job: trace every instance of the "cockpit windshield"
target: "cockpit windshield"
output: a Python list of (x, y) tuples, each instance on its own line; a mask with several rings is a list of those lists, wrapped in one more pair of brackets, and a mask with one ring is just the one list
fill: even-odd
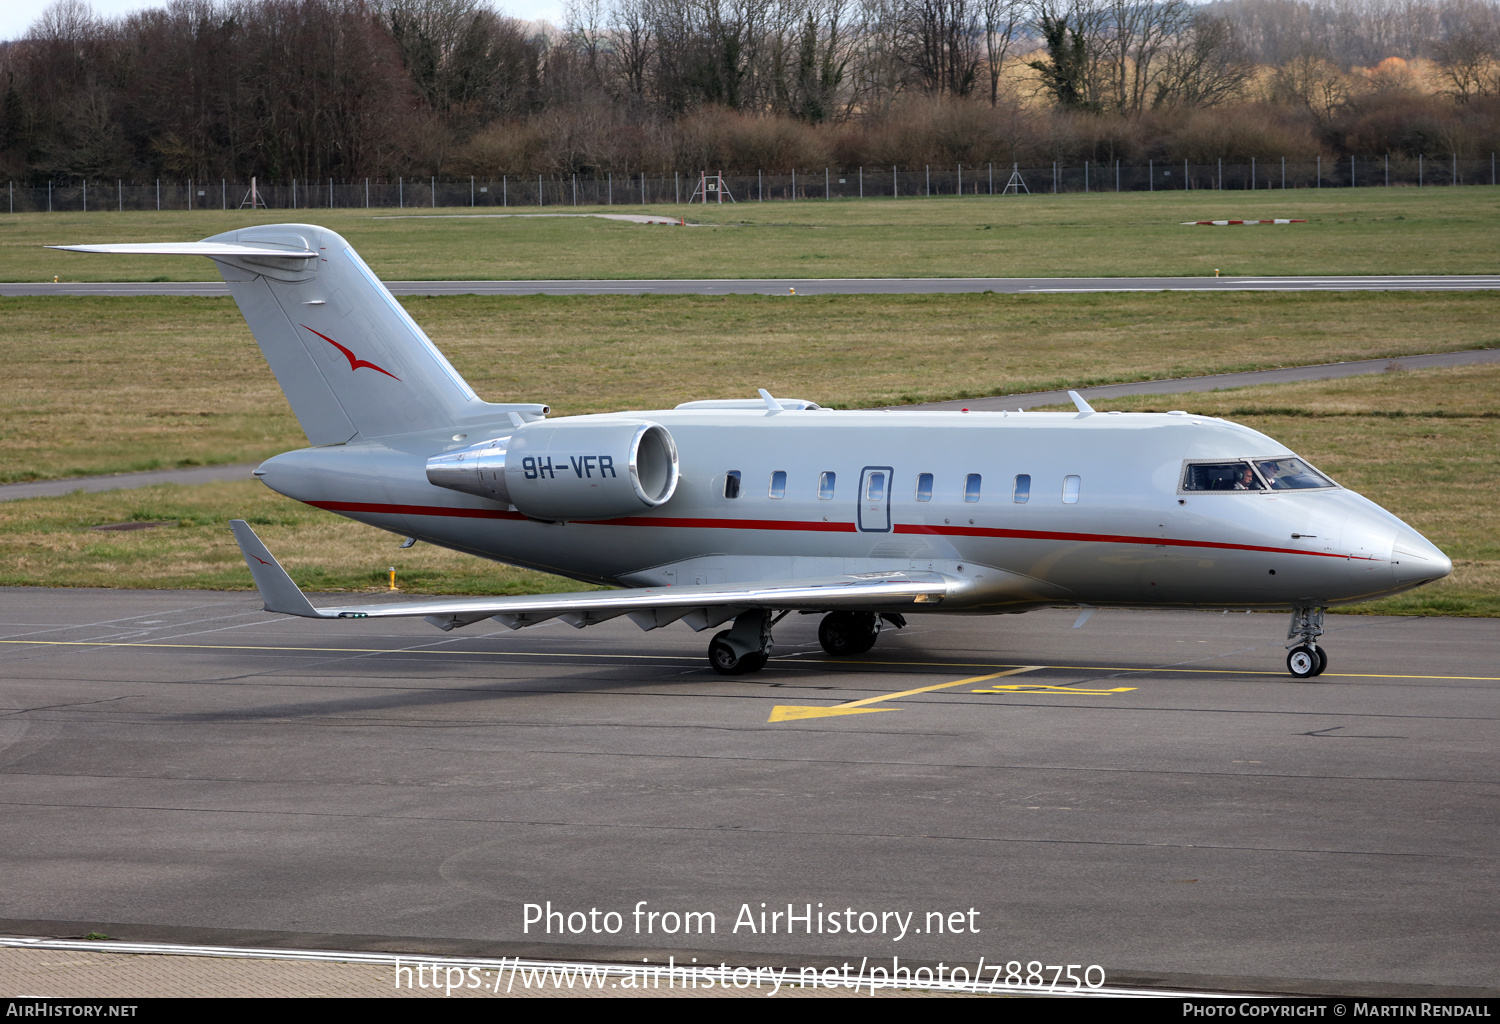
[(1265, 490), (1264, 486), (1247, 460), (1234, 462), (1189, 464), (1186, 468), (1182, 487), (1183, 491), (1228, 491)]
[(1181, 492), (1234, 492), (1329, 488), (1336, 487), (1334, 483), (1295, 456), (1270, 459), (1245, 459), (1216, 462), (1192, 462), (1185, 465), (1181, 486)]
[(1272, 490), (1330, 488), (1337, 485), (1297, 458), (1281, 458), (1272, 460), (1256, 460), (1255, 465)]

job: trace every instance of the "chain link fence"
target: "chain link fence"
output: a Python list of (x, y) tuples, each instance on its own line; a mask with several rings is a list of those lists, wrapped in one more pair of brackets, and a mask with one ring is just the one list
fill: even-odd
[(274, 209), (398, 209), (510, 208), (804, 201), (864, 198), (916, 199), (937, 196), (1123, 192), (1497, 185), (1496, 156), (1485, 159), (1382, 157), (1303, 162), (1274, 158), (1241, 163), (1195, 164), (1180, 162), (1054, 164), (1050, 166), (993, 165), (824, 169), (778, 173), (640, 175), (500, 177), (457, 179), (305, 179), (270, 185), (226, 180), (129, 182), (121, 180), (53, 182), (42, 186), (7, 183), (6, 212)]

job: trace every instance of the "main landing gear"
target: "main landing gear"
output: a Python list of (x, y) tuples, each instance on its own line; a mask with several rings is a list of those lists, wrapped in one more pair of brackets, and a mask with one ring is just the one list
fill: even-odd
[(773, 620), (769, 609), (753, 609), (737, 616), (731, 629), (719, 632), (709, 644), (708, 660), (715, 671), (723, 675), (737, 675), (755, 672), (764, 667), (772, 652), (771, 628), (780, 616)]
[(1287, 666), (1291, 675), (1299, 679), (1314, 677), (1322, 674), (1328, 663), (1328, 656), (1325, 649), (1317, 644), (1317, 640), (1323, 633), (1324, 608), (1302, 607), (1293, 610), (1287, 638), (1292, 642), (1288, 644)]
[[(773, 618), (770, 609), (752, 609), (736, 617), (732, 628), (718, 633), (709, 644), (708, 659), (714, 670), (722, 675), (736, 675), (756, 672), (763, 668), (773, 651), (771, 628), (788, 613), (784, 611)], [(820, 644), (829, 655), (836, 657), (855, 656), (869, 651), (874, 645), (883, 620), (898, 628), (905, 627), (904, 617), (898, 614), (880, 615), (872, 612), (836, 611), (824, 616), (818, 631)]]
[(834, 657), (857, 656), (870, 650), (876, 642), (880, 627), (879, 618), (874, 613), (843, 611), (830, 613), (823, 618), (818, 629), (819, 641), (825, 652)]
[(883, 620), (899, 629), (906, 625), (904, 617), (898, 614), (880, 615), (869, 612), (840, 611), (830, 613), (824, 617), (819, 626), (819, 641), (826, 653), (835, 657), (857, 656), (870, 650), (876, 642)]

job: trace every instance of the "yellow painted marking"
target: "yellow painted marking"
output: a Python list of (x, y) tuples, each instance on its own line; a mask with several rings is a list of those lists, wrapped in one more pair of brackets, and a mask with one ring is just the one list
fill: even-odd
[(806, 706), (775, 706), (767, 722), (778, 722), (830, 716), (876, 713), (900, 709), (888, 708), (869, 708)]
[[(232, 650), (334, 654), (340, 653), (466, 655), (495, 657), (578, 658), (609, 658), (625, 660), (674, 660), (694, 662), (703, 661), (702, 656), (655, 654), (648, 655), (514, 651), (468, 651), (443, 648), (347, 648), (240, 645), (178, 644), (98, 641), (55, 641), (20, 639), (0, 639), (0, 644), (51, 646), (162, 648), (197, 650)], [(1025, 671), (1040, 669), (1096, 673), (1172, 673), (1205, 675), (1270, 676), (1291, 677), (1285, 670), (1262, 670), (1158, 667), (1150, 666), (1047, 665), (1025, 667)], [(844, 659), (798, 659), (787, 664), (824, 664), (850, 667), (875, 666), (917, 670), (933, 668), (989, 667), (983, 663), (852, 661)], [(1500, 677), (1458, 676), (1415, 674), (1347, 673), (1324, 672), (1318, 679), (1391, 679), (1500, 682)]]
[(1105, 695), (1134, 691), (1136, 687), (1120, 687), (1108, 689), (1094, 689), (1066, 686), (1055, 686), (1043, 684), (1011, 684), (970, 691), (979, 694), (996, 694), (1013, 692), (1022, 693), (1059, 693), (1081, 695)]
[(867, 708), (868, 705), (928, 692), (987, 681), (991, 679), (1034, 671), (1046, 666), (1022, 666), (984, 675), (967, 678), (951, 682), (916, 688), (849, 702), (831, 707), (775, 706), (767, 722), (773, 722), (842, 715), (872, 711), (901, 710), (894, 708)]
[(850, 702), (836, 706), (840, 708), (858, 707), (919, 694), (968, 684), (984, 682), (996, 678), (1021, 674), (1041, 669), (1046, 666), (1031, 665), (1017, 667), (984, 675), (964, 679), (953, 682), (911, 689), (885, 695)]

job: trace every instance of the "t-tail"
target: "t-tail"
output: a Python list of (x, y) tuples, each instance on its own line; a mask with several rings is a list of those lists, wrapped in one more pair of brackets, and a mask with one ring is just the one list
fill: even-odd
[(200, 242), (55, 246), (72, 251), (119, 254), (205, 256), (214, 260), (312, 446), (344, 443), (357, 439), (455, 427), (513, 412), (528, 420), (545, 415), (547, 407), (535, 404), (493, 404), (482, 401), (344, 238), (333, 231), (313, 225), (285, 224), (245, 228), (213, 236)]

